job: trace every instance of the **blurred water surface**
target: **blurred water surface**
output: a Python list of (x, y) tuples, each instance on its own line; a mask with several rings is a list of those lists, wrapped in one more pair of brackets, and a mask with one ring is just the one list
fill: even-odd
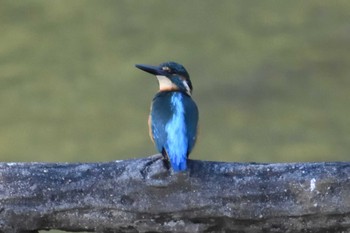
[(134, 63), (158, 64), (165, 61), (172, 60), (182, 63), (189, 70), (194, 86), (194, 97), (200, 109), (200, 133), (199, 140), (191, 158), (207, 160), (273, 162), (348, 160), (350, 148), (350, 64), (350, 1), (104, 1), (44, 1), (33, 0), (29, 1), (0, 1), (0, 160), (5, 161), (103, 161), (141, 157), (154, 154), (155, 150), (148, 137), (147, 120), (150, 103), (157, 89), (156, 79), (134, 68)]

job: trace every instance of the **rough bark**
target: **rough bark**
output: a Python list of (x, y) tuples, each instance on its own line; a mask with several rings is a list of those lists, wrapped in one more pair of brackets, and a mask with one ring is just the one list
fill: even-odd
[(70, 231), (121, 232), (275, 232), (350, 232), (350, 163), (300, 163), (278, 164), (233, 163), (189, 161), (187, 173), (174, 173), (166, 169), (159, 154), (148, 158), (101, 163), (0, 163), (0, 232), (35, 232), (39, 230), (58, 229)]

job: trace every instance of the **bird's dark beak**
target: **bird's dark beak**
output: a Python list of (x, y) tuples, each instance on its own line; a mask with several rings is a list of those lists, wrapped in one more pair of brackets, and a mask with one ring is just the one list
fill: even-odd
[(165, 72), (157, 66), (146, 65), (142, 64), (136, 64), (135, 66), (140, 69), (146, 72), (156, 75), (165, 75)]

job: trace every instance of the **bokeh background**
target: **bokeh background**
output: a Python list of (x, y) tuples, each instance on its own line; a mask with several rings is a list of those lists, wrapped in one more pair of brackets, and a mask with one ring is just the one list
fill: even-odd
[(148, 137), (147, 120), (150, 103), (158, 87), (155, 78), (134, 68), (135, 63), (156, 64), (171, 60), (184, 64), (191, 76), (194, 87), (193, 97), (199, 106), (200, 114), (200, 133), (199, 140), (191, 158), (203, 160), (273, 162), (316, 161), (345, 161), (349, 159), (350, 139), (350, 1), (231, 1), (135, 1), (95, 1), (69, 0), (55, 1), (32, 0), (28, 1), (0, 1), (0, 161), (86, 162), (120, 160), (148, 156), (157, 153)]
[(319, 0), (301, 1), (235, 1), (231, 0), (221, 1), (135, 1), (88, 1), (76, 0), (46, 1), (42, 0), (18, 1), (0, 1), (0, 161), (84, 162), (107, 161), (148, 156), (157, 153), (148, 137), (147, 120), (150, 103), (157, 89), (156, 79), (134, 68), (135, 63), (156, 64), (171, 60), (183, 63), (190, 73), (194, 86), (194, 97), (200, 109), (200, 133), (199, 140), (191, 158), (203, 160), (273, 162), (316, 161), (349, 161), (350, 138), (350, 1), (325, 1)]

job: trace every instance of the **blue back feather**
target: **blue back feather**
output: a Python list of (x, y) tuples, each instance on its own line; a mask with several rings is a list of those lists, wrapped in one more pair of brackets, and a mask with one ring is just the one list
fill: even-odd
[(166, 143), (165, 148), (170, 158), (170, 162), (172, 166), (175, 171), (179, 171), (186, 170), (186, 165), (188, 146), (188, 141), (185, 122), (185, 112), (184, 107), (182, 101), (182, 94), (179, 92), (174, 92), (171, 98), (171, 103), (173, 115), (166, 125), (165, 130), (167, 134), (167, 139)]
[(188, 155), (192, 150), (196, 140), (198, 117), (198, 110), (196, 105), (190, 96), (182, 92), (159, 92), (155, 97), (153, 101), (151, 115), (152, 123), (151, 123), (154, 142), (155, 142), (157, 150), (160, 152), (165, 149), (169, 157), (172, 168), (176, 171), (182, 171), (187, 169), (187, 159)]

